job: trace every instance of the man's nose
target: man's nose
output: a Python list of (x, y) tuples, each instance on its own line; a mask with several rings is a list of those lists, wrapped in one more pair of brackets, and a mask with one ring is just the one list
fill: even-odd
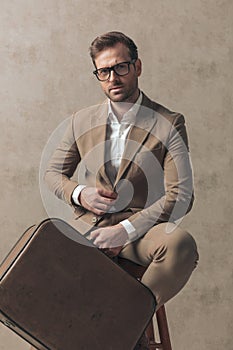
[(110, 72), (109, 81), (114, 81), (118, 79), (118, 75), (116, 74), (114, 70), (111, 70)]

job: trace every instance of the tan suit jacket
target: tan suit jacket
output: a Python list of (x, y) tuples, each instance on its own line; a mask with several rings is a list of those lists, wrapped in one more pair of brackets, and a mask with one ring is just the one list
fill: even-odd
[[(83, 234), (98, 223), (106, 226), (115, 224), (123, 219), (128, 218), (135, 228), (138, 236), (143, 235), (153, 226), (161, 222), (174, 221), (182, 217), (190, 210), (193, 200), (193, 187), (191, 166), (189, 157), (187, 137), (184, 118), (181, 114), (175, 113), (151, 100), (143, 94), (142, 103), (136, 117), (135, 124), (131, 126), (126, 142), (124, 154), (114, 184), (106, 172), (105, 148), (109, 146), (106, 134), (108, 111), (108, 106), (107, 102), (81, 111), (73, 115), (60, 145), (55, 152), (49, 164), (45, 175), (45, 179), (51, 190), (61, 199), (73, 206), (77, 227)], [(118, 201), (112, 212), (99, 217), (72, 202), (72, 192), (78, 184), (94, 186), (115, 190), (118, 194)]]

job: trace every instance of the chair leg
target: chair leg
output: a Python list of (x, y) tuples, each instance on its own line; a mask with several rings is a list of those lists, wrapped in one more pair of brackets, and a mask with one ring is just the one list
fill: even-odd
[(155, 350), (159, 349), (164, 350), (172, 350), (167, 321), (165, 308), (163, 305), (156, 313), (156, 317), (158, 328), (159, 341), (157, 342), (155, 338), (153, 322), (153, 318), (150, 322), (146, 330), (146, 335), (149, 342), (149, 349), (151, 350)]
[(168, 327), (167, 319), (164, 305), (157, 310), (156, 315), (159, 333), (160, 339), (162, 345), (162, 349), (165, 350), (172, 350), (171, 344)]
[(149, 349), (151, 350), (155, 350), (156, 348), (154, 329), (153, 323), (153, 319), (152, 318), (145, 332), (146, 334), (146, 336), (149, 342)]

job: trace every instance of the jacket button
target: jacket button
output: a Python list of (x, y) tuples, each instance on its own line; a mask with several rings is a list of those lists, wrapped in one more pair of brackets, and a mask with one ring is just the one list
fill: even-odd
[(96, 223), (97, 221), (97, 217), (93, 216), (95, 217), (92, 217), (92, 223)]

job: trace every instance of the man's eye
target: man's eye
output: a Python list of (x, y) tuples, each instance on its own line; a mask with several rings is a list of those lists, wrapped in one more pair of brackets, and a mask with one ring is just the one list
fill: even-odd
[(125, 64), (120, 64), (116, 66), (116, 69), (119, 70), (124, 70), (126, 66)]
[(99, 74), (103, 75), (108, 74), (108, 69), (101, 69), (97, 72), (99, 72)]

